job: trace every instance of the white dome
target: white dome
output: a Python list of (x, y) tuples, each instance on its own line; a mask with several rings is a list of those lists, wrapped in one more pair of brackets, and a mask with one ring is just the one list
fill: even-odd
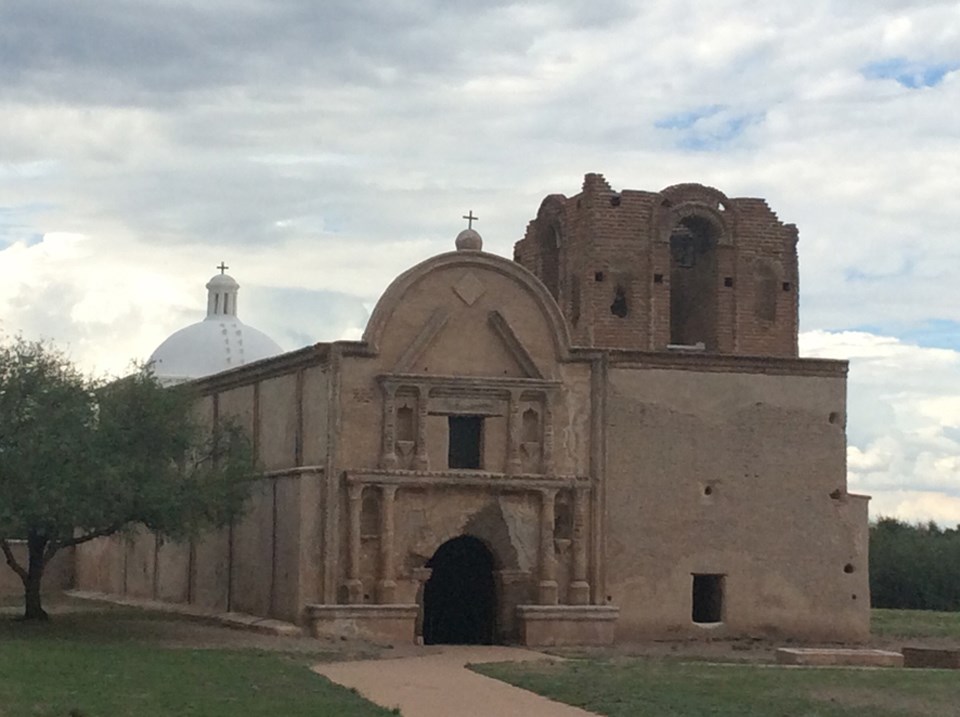
[(236, 317), (238, 284), (231, 276), (222, 273), (215, 276), (207, 283), (208, 295), (208, 311), (205, 319), (175, 332), (159, 345), (149, 359), (155, 374), (162, 383), (177, 383), (210, 375), (282, 353), (283, 349), (264, 333), (244, 324)]

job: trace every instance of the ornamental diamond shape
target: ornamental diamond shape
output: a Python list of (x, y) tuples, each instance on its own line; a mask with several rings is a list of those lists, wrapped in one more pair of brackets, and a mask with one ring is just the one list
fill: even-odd
[(453, 289), (456, 294), (470, 307), (483, 295), (485, 288), (481, 282), (472, 272), (468, 272), (454, 284)]

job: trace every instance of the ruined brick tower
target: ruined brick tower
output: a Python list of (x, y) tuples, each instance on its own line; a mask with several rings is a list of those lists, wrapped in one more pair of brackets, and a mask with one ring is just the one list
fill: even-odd
[(763, 199), (729, 198), (716, 189), (697, 184), (678, 184), (656, 192), (629, 190), (615, 192), (601, 174), (586, 174), (581, 192), (572, 197), (556, 194), (546, 197), (515, 249), (514, 259), (538, 276), (557, 300), (568, 321), (574, 345), (641, 351), (685, 350), (725, 354), (788, 357), (797, 357), (798, 301), (797, 231), (795, 225), (782, 223)]

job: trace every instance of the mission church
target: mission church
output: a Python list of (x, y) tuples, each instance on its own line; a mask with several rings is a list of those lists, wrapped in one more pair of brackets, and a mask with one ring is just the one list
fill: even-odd
[(600, 174), (587, 174), (579, 194), (546, 196), (510, 259), (485, 252), (472, 225), (456, 237), (456, 250), (426, 260), (398, 276), (378, 301), (361, 340), (321, 343), (288, 353), (237, 318), (237, 283), (222, 271), (210, 281), (207, 319), (172, 336), (153, 355), (157, 374), (168, 382), (192, 381), (201, 394), (198, 409), (211, 426), (228, 415), (246, 426), (265, 474), (257, 483), (246, 514), (233, 527), (186, 544), (169, 542), (143, 531), (134, 538), (102, 539), (76, 549), (76, 587), (293, 621), (319, 636), (356, 636), (380, 641), (442, 643), (602, 644), (631, 639), (756, 636), (855, 641), (868, 636), (867, 497), (846, 492), (846, 361), (798, 358), (797, 227), (781, 222), (763, 199), (731, 198), (705, 185), (681, 184), (658, 191), (615, 191)]

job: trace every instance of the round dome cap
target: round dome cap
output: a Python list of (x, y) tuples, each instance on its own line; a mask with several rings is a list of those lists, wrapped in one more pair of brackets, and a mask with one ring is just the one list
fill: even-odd
[(482, 250), (483, 243), (482, 238), (476, 230), (469, 228), (461, 231), (457, 236), (455, 241), (456, 249), (461, 251), (463, 250), (478, 251)]

